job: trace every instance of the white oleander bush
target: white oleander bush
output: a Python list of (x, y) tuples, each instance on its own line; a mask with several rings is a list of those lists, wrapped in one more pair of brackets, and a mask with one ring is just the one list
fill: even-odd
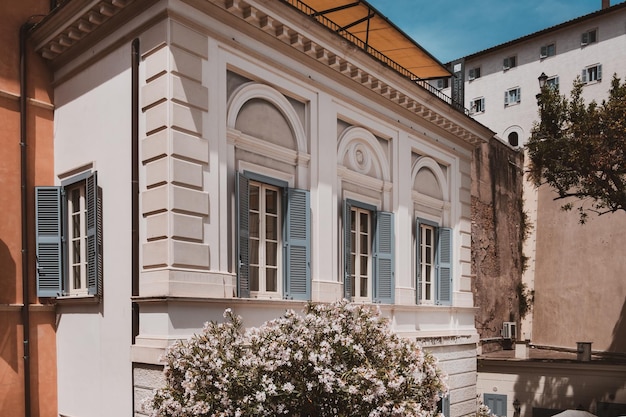
[(186, 341), (178, 342), (168, 349), (165, 358), (166, 386), (156, 392), (150, 404), (153, 416), (173, 417), (200, 416), (273, 416), (284, 415), (292, 417), (432, 416), (436, 414), (439, 396), (447, 391), (446, 382), (434, 356), (423, 351), (415, 342), (401, 338), (391, 331), (388, 322), (375, 308), (343, 301), (330, 304), (308, 304), (301, 315), (289, 309), (282, 317), (270, 321), (259, 327), (244, 331), (241, 318), (226, 309), (223, 323), (207, 323), (201, 333)]

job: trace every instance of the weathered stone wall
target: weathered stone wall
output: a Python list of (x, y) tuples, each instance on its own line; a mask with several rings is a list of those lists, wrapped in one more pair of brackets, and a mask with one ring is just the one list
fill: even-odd
[[(472, 269), (474, 276), (472, 288), (478, 310), (476, 314), (476, 327), (482, 339), (496, 338), (501, 335), (502, 323), (506, 321), (519, 322), (519, 308), (518, 287), (521, 282), (523, 267), (522, 241), (523, 237), (523, 203), (522, 196), (523, 174), (523, 152), (512, 149), (495, 138), (487, 144), (483, 144), (475, 150), (472, 168)], [(483, 351), (499, 349), (500, 343), (483, 344)]]

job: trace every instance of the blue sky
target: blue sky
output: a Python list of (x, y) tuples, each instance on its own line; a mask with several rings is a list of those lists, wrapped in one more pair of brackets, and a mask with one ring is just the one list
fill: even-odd
[[(444, 63), (561, 23), (602, 9), (600, 0), (423, 0), (369, 0), (367, 1), (440, 61)], [(611, 5), (621, 4), (625, 0), (611, 0)]]

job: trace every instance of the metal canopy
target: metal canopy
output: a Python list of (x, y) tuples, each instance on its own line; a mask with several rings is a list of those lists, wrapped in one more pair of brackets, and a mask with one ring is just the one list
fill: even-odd
[(435, 58), (373, 7), (364, 0), (283, 0), (307, 14), (332, 30), (348, 39), (359, 47), (404, 75), (412, 79), (432, 79), (452, 76), (450, 72)]

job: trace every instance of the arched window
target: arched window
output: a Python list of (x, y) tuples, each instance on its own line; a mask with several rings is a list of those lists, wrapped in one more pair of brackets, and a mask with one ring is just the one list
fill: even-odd
[(515, 147), (519, 146), (519, 136), (517, 132), (511, 132), (508, 136), (508, 141), (510, 145)]

